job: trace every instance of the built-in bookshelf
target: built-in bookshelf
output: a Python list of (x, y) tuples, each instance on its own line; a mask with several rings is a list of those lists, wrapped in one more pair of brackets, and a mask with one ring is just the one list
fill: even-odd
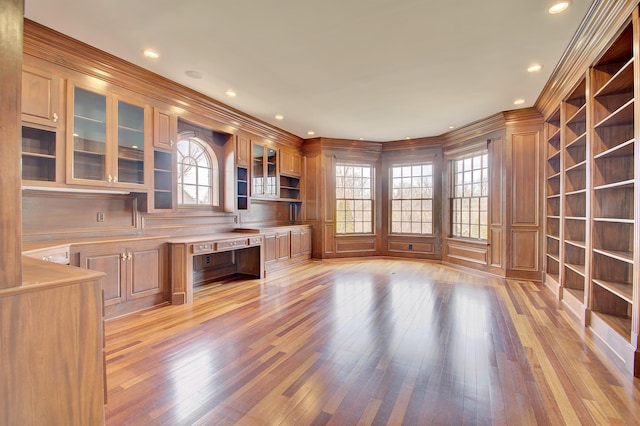
[(557, 287), (560, 285), (560, 263), (561, 255), (560, 251), (561, 245), (561, 224), (560, 220), (562, 211), (561, 190), (562, 186), (561, 175), (562, 158), (561, 141), (561, 132), (560, 109), (558, 109), (546, 120), (547, 137), (546, 158), (546, 210), (545, 214), (546, 220), (546, 250), (545, 263), (546, 279), (547, 283)]
[[(636, 346), (638, 342), (633, 342), (632, 317), (634, 298), (634, 233), (635, 228), (634, 199), (635, 183), (634, 80), (633, 29), (630, 23), (590, 71), (593, 121), (592, 144), (592, 220), (591, 281), (593, 286), (591, 307), (594, 327), (600, 328), (605, 324), (625, 341)], [(617, 345), (614, 339), (607, 342), (616, 350)]]
[(56, 179), (56, 133), (55, 131), (23, 126), (22, 131), (22, 179), (26, 180), (48, 182), (54, 182)]
[(154, 153), (154, 209), (173, 209), (173, 173), (172, 171), (173, 167), (172, 155), (168, 152), (155, 150)]
[(563, 220), (563, 272), (562, 276), (563, 300), (572, 295), (575, 300), (569, 302), (581, 316), (584, 311), (585, 299), (586, 265), (587, 191), (587, 122), (586, 81), (584, 78), (565, 100), (562, 104), (563, 112), (563, 127), (564, 135), (563, 142), (563, 199), (564, 203)]
[(241, 166), (236, 167), (237, 201), (237, 210), (247, 210), (249, 205), (249, 191), (248, 168)]

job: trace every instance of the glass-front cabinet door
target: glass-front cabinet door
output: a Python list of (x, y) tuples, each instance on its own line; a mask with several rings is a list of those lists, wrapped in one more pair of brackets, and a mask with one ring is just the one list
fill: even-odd
[(107, 176), (106, 170), (107, 166), (107, 150), (106, 146), (107, 130), (107, 97), (75, 86), (73, 94), (73, 124), (72, 133), (73, 139), (72, 178), (76, 180), (105, 181)]
[(68, 163), (68, 183), (91, 185), (139, 188), (145, 184), (144, 164), (146, 155), (145, 146), (150, 135), (147, 128), (150, 121), (150, 107), (121, 99), (111, 94), (101, 93), (69, 84), (68, 94), (71, 110), (68, 114)]
[(277, 149), (254, 143), (252, 146), (252, 176), (251, 180), (252, 184), (252, 196), (256, 196), (277, 197), (277, 157), (278, 153)]
[(144, 184), (144, 165), (145, 131), (145, 119), (144, 108), (118, 100), (117, 105), (118, 112), (117, 115), (117, 171), (118, 181), (122, 183)]

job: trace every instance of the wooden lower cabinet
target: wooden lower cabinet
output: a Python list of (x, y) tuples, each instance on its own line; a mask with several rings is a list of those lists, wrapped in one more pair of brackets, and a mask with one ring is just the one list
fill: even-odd
[(147, 241), (143, 242), (129, 242), (125, 245), (113, 243), (99, 245), (79, 250), (80, 267), (103, 272), (107, 275), (103, 282), (105, 313), (106, 318), (110, 318), (164, 303), (169, 299), (169, 292), (167, 280), (166, 243), (157, 241)]
[(267, 229), (263, 229), (265, 258), (265, 272), (268, 272), (284, 268), (292, 264), (310, 259), (311, 255), (311, 227), (306, 225), (301, 226), (281, 227)]

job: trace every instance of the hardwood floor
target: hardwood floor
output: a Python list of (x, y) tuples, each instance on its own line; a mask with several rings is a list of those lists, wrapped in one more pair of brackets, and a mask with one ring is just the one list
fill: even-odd
[(106, 322), (108, 400), (106, 424), (201, 425), (223, 424), (312, 425), (400, 424), (415, 425), (442, 424), (538, 424), (543, 425), (640, 424), (640, 383), (603, 357), (591, 335), (539, 284), (493, 278), (433, 263), (379, 259), (359, 261), (314, 262), (283, 271), (263, 280), (239, 280), (197, 289), (193, 305), (166, 306)]

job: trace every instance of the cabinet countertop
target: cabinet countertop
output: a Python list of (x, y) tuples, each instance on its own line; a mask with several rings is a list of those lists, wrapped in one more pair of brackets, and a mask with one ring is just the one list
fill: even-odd
[(22, 286), (7, 288), (0, 290), (0, 297), (7, 297), (34, 291), (38, 291), (52, 288), (97, 281), (103, 278), (105, 274), (101, 272), (63, 265), (23, 256), (23, 275)]

